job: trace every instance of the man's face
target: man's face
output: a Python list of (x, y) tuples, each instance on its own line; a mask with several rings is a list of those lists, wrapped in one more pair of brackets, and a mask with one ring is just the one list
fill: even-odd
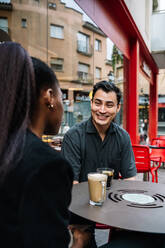
[(109, 92), (107, 93), (101, 89), (97, 90), (92, 101), (91, 102), (91, 113), (93, 121), (95, 125), (95, 126), (107, 128), (111, 125), (110, 124), (115, 117), (117, 113), (118, 113), (120, 109), (120, 105), (117, 105), (117, 97), (115, 92)]
[(49, 111), (49, 116), (47, 122), (46, 128), (45, 130), (45, 134), (50, 134), (54, 135), (57, 134), (61, 125), (63, 115), (63, 111), (62, 94), (60, 88), (58, 87), (56, 95), (53, 96), (53, 110), (51, 111)]

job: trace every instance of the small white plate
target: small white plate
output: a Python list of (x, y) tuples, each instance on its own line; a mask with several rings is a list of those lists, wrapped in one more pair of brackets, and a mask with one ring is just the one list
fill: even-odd
[(129, 193), (125, 193), (127, 194), (123, 194), (122, 197), (124, 200), (134, 203), (139, 204), (146, 204), (153, 203), (155, 201), (154, 198), (148, 195), (141, 194)]

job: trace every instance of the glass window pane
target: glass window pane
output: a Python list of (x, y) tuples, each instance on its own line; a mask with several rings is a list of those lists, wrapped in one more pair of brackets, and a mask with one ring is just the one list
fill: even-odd
[(79, 32), (78, 32), (77, 36), (78, 48), (79, 51), (88, 53), (89, 49), (89, 36), (86, 35)]
[(101, 68), (97, 68), (96, 66), (96, 78), (99, 79), (101, 78)]
[(63, 27), (58, 26), (51, 24), (50, 27), (50, 36), (54, 38), (63, 39), (64, 38), (63, 31)]
[(21, 22), (22, 27), (26, 28), (27, 26), (27, 20), (26, 19), (22, 19), (22, 24)]
[(96, 51), (100, 51), (101, 49), (101, 41), (96, 39), (95, 42), (95, 49)]
[(50, 64), (52, 69), (56, 71), (62, 71), (63, 69), (63, 64), (64, 60), (60, 58), (51, 58)]
[(79, 63), (78, 66), (78, 70), (83, 72), (88, 73), (89, 69), (89, 65), (87, 65)]
[(8, 19), (6, 18), (0, 17), (0, 29), (1, 29), (6, 32), (8, 32)]

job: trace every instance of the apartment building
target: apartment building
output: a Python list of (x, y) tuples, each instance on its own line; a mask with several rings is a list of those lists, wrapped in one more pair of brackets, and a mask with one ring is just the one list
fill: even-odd
[(74, 9), (66, 7), (66, 5), (59, 0), (0, 0), (0, 29), (1, 29), (8, 33), (12, 40), (21, 43), (24, 48), (27, 49), (30, 55), (41, 59), (50, 65), (57, 75), (62, 89), (63, 90), (64, 100), (69, 100), (68, 105), (73, 106), (75, 101), (85, 100), (89, 99), (89, 93), (93, 86), (93, 84), (100, 80), (108, 80), (108, 76), (112, 68), (110, 62), (106, 59), (107, 57), (106, 36), (99, 28), (91, 23), (83, 21), (83, 14)]

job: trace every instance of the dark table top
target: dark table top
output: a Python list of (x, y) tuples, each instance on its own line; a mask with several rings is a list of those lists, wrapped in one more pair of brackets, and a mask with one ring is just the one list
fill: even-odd
[(160, 146), (158, 146), (150, 145), (148, 146), (152, 149), (165, 149), (165, 147), (163, 146), (158, 147)]
[[(110, 190), (107, 190), (107, 198), (102, 207), (94, 206), (89, 205), (88, 182), (78, 184), (73, 186), (72, 197), (72, 202), (70, 208), (71, 212), (90, 220), (101, 223), (109, 225), (112, 227), (120, 228), (128, 230), (144, 232), (155, 233), (165, 233), (165, 185), (147, 182), (135, 181), (113, 180), (112, 185)], [(152, 198), (154, 202), (146, 204), (141, 204), (128, 201), (122, 198), (125, 193), (130, 194), (142, 194), (153, 197)]]

